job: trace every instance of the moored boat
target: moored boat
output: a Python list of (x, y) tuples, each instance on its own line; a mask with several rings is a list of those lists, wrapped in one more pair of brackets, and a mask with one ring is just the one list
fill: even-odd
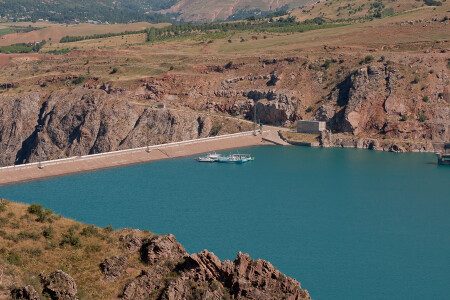
[(253, 159), (255, 158), (248, 154), (231, 154), (228, 156), (223, 156), (219, 157), (217, 161), (221, 163), (230, 163), (241, 164), (250, 161), (255, 160)]
[(200, 162), (217, 162), (221, 155), (214, 152), (213, 153), (209, 153), (204, 156), (198, 157), (196, 160)]

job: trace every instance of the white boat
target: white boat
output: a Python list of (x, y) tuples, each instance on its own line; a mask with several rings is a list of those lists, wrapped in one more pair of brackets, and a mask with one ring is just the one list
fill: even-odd
[(253, 161), (254, 159), (255, 158), (248, 154), (231, 154), (228, 156), (223, 156), (219, 157), (217, 161), (221, 163), (230, 163), (241, 164), (249, 161)]
[(221, 155), (214, 152), (213, 153), (209, 153), (204, 156), (198, 157), (196, 160), (200, 162), (217, 162), (221, 156)]

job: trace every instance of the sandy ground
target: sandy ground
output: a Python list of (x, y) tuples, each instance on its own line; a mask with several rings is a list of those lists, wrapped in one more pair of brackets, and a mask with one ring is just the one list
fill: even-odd
[(265, 132), (256, 136), (251, 134), (223, 137), (186, 143), (161, 145), (150, 147), (151, 151), (147, 152), (145, 148), (126, 152), (108, 153), (98, 155), (75, 158), (58, 162), (44, 162), (41, 169), (36, 164), (17, 166), (13, 168), (0, 169), (0, 185), (4, 185), (53, 177), (96, 170), (116, 167), (153, 161), (188, 156), (203, 153), (257, 145), (274, 145), (266, 140), (274, 136), (272, 131)]

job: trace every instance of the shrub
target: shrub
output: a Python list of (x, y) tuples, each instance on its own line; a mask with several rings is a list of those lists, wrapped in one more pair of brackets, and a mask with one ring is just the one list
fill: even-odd
[(309, 106), (306, 110), (307, 113), (312, 112), (314, 108), (311, 106)]
[(217, 136), (222, 128), (222, 125), (218, 124), (219, 125), (215, 125), (211, 130), (210, 135), (213, 136)]
[(29, 212), (27, 213), (38, 215), (43, 212), (43, 206), (40, 204), (36, 204), (34, 203), (30, 205), (27, 210)]
[(47, 221), (51, 222), (52, 221), (49, 217), (53, 214), (52, 210), (48, 209), (48, 208), (44, 210), (42, 205), (33, 203), (33, 204), (29, 206), (27, 210), (29, 214), (30, 213), (35, 215), (39, 217), (35, 220), (42, 223), (43, 223)]
[(39, 233), (31, 232), (22, 231), (18, 233), (17, 237), (19, 240), (23, 240), (30, 239), (35, 241), (39, 241), (41, 235)]
[(9, 220), (6, 218), (2, 218), (4, 217), (0, 218), (0, 226), (4, 226), (4, 225), (8, 224)]
[(429, 97), (427, 96), (425, 96), (421, 99), (425, 102), (428, 102), (429, 101)]
[(47, 239), (52, 239), (54, 236), (55, 231), (54, 230), (51, 226), (47, 226), (49, 227), (44, 227), (43, 230), (42, 235)]
[(114, 228), (111, 226), (109, 225), (103, 228), (103, 229), (105, 232), (110, 233), (114, 231)]
[(88, 237), (95, 235), (97, 235), (99, 233), (97, 228), (95, 226), (91, 225), (90, 225), (82, 229), (81, 235)]
[(444, 96), (444, 94), (442, 92), (438, 94), (438, 98), (443, 98)]
[(372, 55), (367, 55), (367, 56), (363, 58), (360, 62), (360, 64), (367, 63), (365, 64), (372, 62), (374, 58)]
[(21, 259), (18, 253), (14, 252), (15, 251), (10, 251), (7, 257), (8, 264), (9, 263), (13, 265), (21, 265), (22, 263)]
[(416, 84), (420, 82), (420, 78), (417, 76), (415, 76), (412, 82), (412, 83)]
[(118, 72), (118, 68), (114, 67), (116, 68), (113, 68), (111, 72), (110, 73), (110, 74), (114, 74)]
[(1, 199), (0, 202), (0, 212), (4, 212), (6, 209), (7, 205), (7, 201), (3, 199)]
[(169, 69), (170, 71), (174, 70), (174, 67), (172, 66), (171, 65)]
[(328, 59), (327, 59), (322, 66), (323, 67), (326, 69), (328, 69), (331, 65), (332, 61)]
[(67, 244), (72, 246), (76, 248), (81, 248), (82, 246), (81, 241), (78, 235), (77, 236), (72, 228), (68, 230), (68, 232), (62, 234), (62, 239), (60, 243), (60, 246), (63, 246)]
[(229, 61), (225, 66), (226, 69), (230, 69), (232, 67), (233, 63), (232, 61)]
[(426, 115), (422, 114), (420, 115), (419, 116), (419, 121), (421, 122), (425, 122), (427, 119)]
[(85, 79), (83, 76), (81, 76), (77, 78), (73, 80), (72, 79), (72, 84), (77, 85), (83, 83)]
[(408, 117), (406, 115), (402, 115), (401, 121), (407, 121)]

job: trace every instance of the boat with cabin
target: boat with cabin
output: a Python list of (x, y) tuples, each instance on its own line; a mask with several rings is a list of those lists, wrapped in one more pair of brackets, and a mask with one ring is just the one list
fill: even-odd
[(198, 157), (196, 160), (199, 162), (217, 162), (221, 155), (216, 153), (217, 152), (213, 152), (209, 153), (204, 156)]
[(230, 163), (241, 164), (249, 161), (253, 161), (255, 159), (249, 154), (231, 154), (227, 156), (223, 156), (219, 157), (217, 161), (220, 163)]

